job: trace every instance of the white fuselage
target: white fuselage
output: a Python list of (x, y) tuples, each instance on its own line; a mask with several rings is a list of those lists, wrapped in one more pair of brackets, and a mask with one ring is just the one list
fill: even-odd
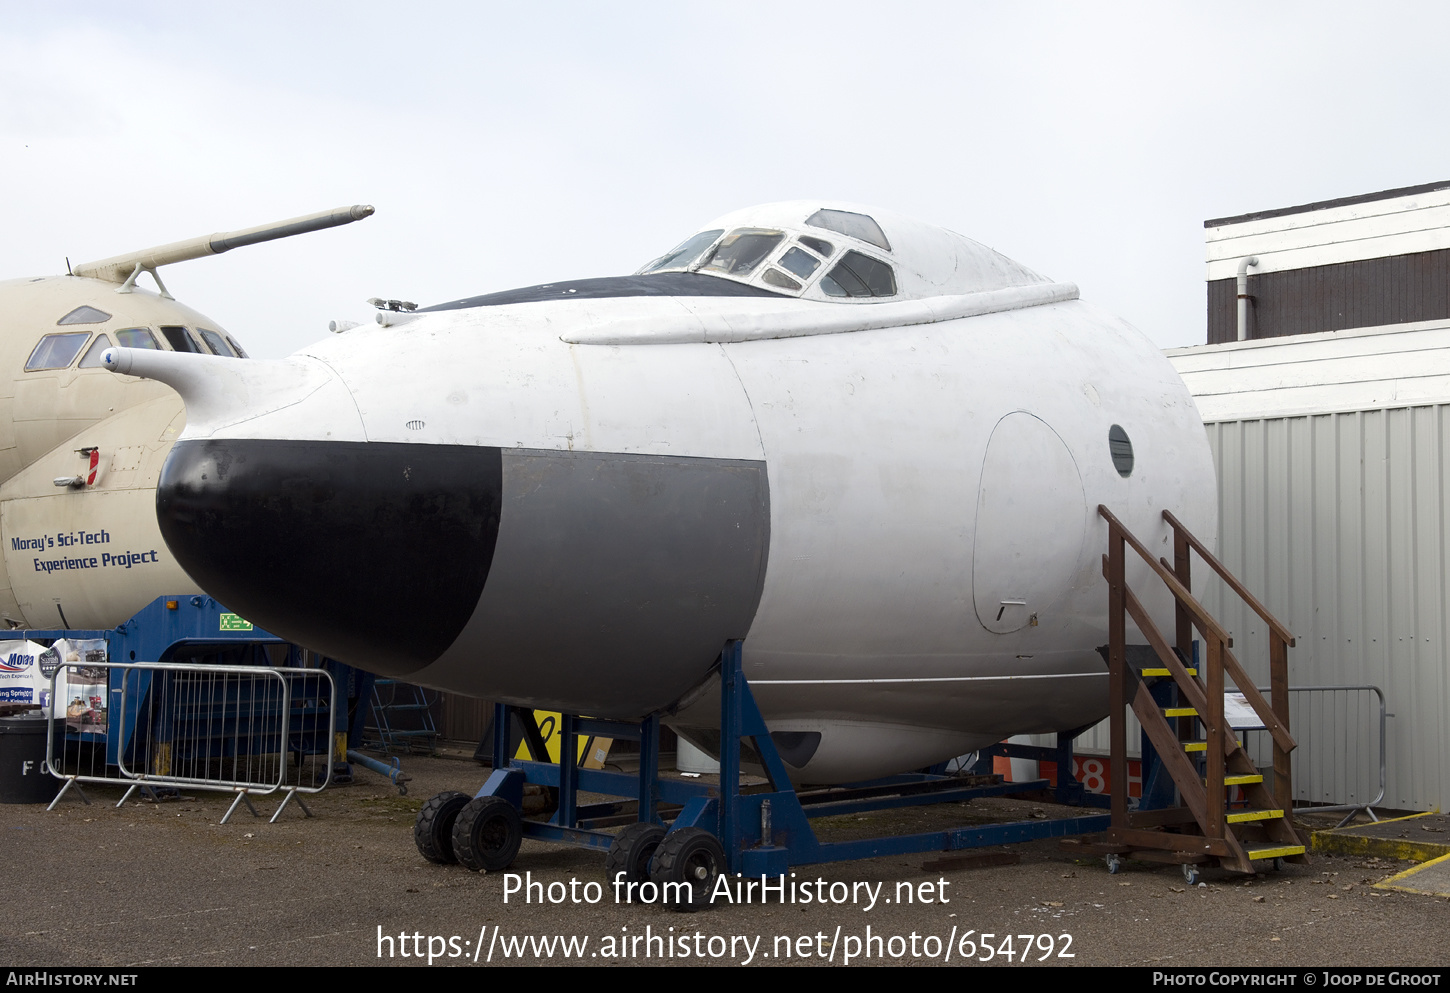
[[(304, 350), (285, 363), (306, 387), (289, 399), (230, 409), (214, 387), (172, 381), (193, 408), (183, 440), (243, 438), (494, 447), (504, 451), (504, 489), (527, 485), (525, 459), (568, 453), (762, 462), (768, 479), (768, 553), (745, 643), (745, 670), (772, 730), (823, 734), (805, 776), (827, 781), (908, 767), (1018, 733), (1058, 730), (1092, 723), (1107, 713), (1105, 665), (1095, 649), (1107, 641), (1102, 503), (1149, 542), (1161, 540), (1165, 507), (1202, 535), (1215, 531), (1213, 468), (1196, 408), (1177, 374), (1140, 332), (1077, 300), (949, 320), (867, 330), (771, 337), (765, 316), (738, 334), (709, 332), (711, 314), (728, 324), (738, 301), (634, 298), (512, 304), (417, 315), (391, 327), (359, 329)], [(589, 710), (589, 701), (531, 693), (518, 665), (488, 666), (493, 616), (480, 608), (441, 657), (406, 677), (426, 685), (525, 704)], [(667, 669), (635, 695), (642, 710), (676, 701), (675, 724), (706, 727), (718, 719), (708, 693), (697, 694), (710, 659)], [(1125, 429), (1134, 450), (1130, 476), (1116, 469), (1107, 440), (1113, 424)], [(649, 335), (685, 312), (706, 331)], [(192, 396), (208, 392), (218, 409), (199, 418)], [(551, 604), (557, 624), (568, 626), (576, 604)], [(498, 555), (504, 556), (510, 514), (505, 508)], [(269, 364), (231, 363), (248, 375)], [(789, 308), (829, 306), (788, 300)]]

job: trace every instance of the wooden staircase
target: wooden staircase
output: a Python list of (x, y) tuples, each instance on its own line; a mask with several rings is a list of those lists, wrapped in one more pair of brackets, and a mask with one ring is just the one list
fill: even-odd
[[(1174, 560), (1156, 559), (1104, 505), (1098, 511), (1109, 525), (1109, 543), (1102, 567), (1109, 586), (1109, 662), (1111, 714), (1111, 827), (1104, 840), (1089, 847), (1108, 856), (1111, 867), (1119, 855), (1191, 865), (1214, 861), (1231, 870), (1252, 874), (1254, 861), (1272, 859), (1306, 863), (1306, 846), (1291, 819), (1293, 793), (1289, 756), (1296, 744), (1289, 732), (1287, 654), (1295, 639), (1169, 511), (1162, 516), (1174, 531)], [(1270, 700), (1265, 700), (1232, 652), (1232, 638), (1190, 593), (1190, 556), (1193, 551), (1269, 626)], [(1130, 705), (1177, 792), (1177, 804), (1154, 809), (1128, 810), (1127, 709)], [(1226, 722), (1224, 698), (1226, 677), (1242, 693), (1273, 741), (1272, 790)], [(1173, 594), (1176, 602), (1175, 644), (1170, 646), (1124, 578), (1128, 549), (1142, 558)], [(1152, 647), (1147, 661), (1126, 644), (1127, 618), (1131, 618)], [(1195, 629), (1203, 642), (1202, 674), (1191, 665)], [(1154, 684), (1170, 679), (1178, 698), (1165, 706), (1160, 701), (1176, 694), (1152, 691)], [(1247, 805), (1230, 805), (1228, 792), (1236, 786)]]

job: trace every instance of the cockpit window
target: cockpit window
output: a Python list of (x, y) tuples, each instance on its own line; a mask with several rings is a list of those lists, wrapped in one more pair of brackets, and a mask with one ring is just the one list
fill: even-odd
[(893, 270), (888, 264), (853, 250), (845, 253), (840, 262), (821, 279), (820, 286), (823, 292), (832, 297), (887, 297), (895, 295), (896, 289)]
[(146, 328), (133, 328), (116, 331), (116, 336), (121, 347), (159, 350), (159, 345), (150, 330)]
[(90, 332), (71, 332), (44, 335), (31, 354), (25, 365), (26, 371), (65, 368), (69, 366), (90, 336)]
[(216, 355), (226, 357), (238, 357), (225, 341), (221, 335), (214, 331), (198, 328), (197, 332)]
[(762, 281), (769, 285), (793, 291), (798, 291), (802, 288), (802, 284), (774, 267), (768, 267), (762, 276)]
[(806, 236), (802, 236), (798, 239), (805, 247), (820, 254), (824, 258), (829, 258), (834, 251), (834, 246), (829, 242), (822, 239)]
[(784, 233), (778, 230), (744, 228), (734, 230), (723, 239), (703, 268), (704, 272), (718, 272), (729, 275), (747, 276), (784, 240)]
[(93, 368), (102, 366), (102, 357), (106, 349), (111, 348), (111, 342), (107, 335), (100, 333), (87, 351), (79, 364), (79, 368)]
[(647, 264), (636, 274), (645, 274), (669, 270), (679, 270), (688, 269), (699, 257), (708, 248), (724, 233), (722, 228), (698, 233), (690, 238), (665, 255)]
[(83, 305), (69, 312), (57, 321), (57, 325), (74, 325), (102, 323), (111, 319), (111, 315), (94, 307)]
[(889, 251), (891, 247), (883, 231), (874, 219), (867, 215), (851, 212), (828, 209), (821, 209), (806, 220), (807, 225), (837, 232)]
[(161, 326), (160, 331), (176, 352), (202, 353), (202, 349), (198, 347), (194, 341), (187, 333), (185, 327), (173, 326)]
[(237, 357), (245, 359), (248, 355), (235, 339), (227, 334), (226, 339), (232, 348)]
[(780, 258), (780, 265), (802, 279), (808, 279), (820, 265), (820, 260), (798, 248), (793, 247)]

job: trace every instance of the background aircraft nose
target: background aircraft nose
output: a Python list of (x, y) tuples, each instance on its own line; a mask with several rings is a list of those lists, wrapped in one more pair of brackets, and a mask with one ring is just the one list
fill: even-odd
[(176, 558), (198, 584), (231, 610), (306, 647), (375, 672), (403, 676), (431, 663), (452, 644), (477, 604), (490, 568), (498, 533), (502, 479), (499, 449), (486, 447), (257, 439), (179, 441), (168, 459), (157, 490), (157, 514), (163, 536)]

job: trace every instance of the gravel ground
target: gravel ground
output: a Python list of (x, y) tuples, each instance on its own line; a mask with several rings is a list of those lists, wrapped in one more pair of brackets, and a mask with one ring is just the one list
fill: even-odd
[[(476, 790), (485, 772), (469, 760), (411, 757), (403, 765), (413, 777), (407, 797), (364, 769), (357, 783), (309, 799), (314, 819), (289, 808), (276, 825), (266, 823), (276, 801), (259, 802), (262, 819), (242, 812), (221, 826), (230, 798), (198, 791), (164, 803), (138, 802), (116, 809), (119, 790), (92, 788), (90, 807), (69, 796), (53, 813), (32, 805), (0, 805), (10, 857), (11, 924), (0, 936), (0, 961), (18, 966), (257, 965), (414, 965), (427, 963), (431, 940), (434, 965), (470, 965), (480, 937), (493, 962), (571, 964), (719, 963), (821, 964), (854, 955), (857, 962), (919, 964), (987, 959), (986, 933), (995, 964), (1021, 964), (1030, 939), (1029, 964), (1134, 965), (1401, 966), (1450, 964), (1445, 942), (1446, 900), (1370, 888), (1408, 864), (1367, 858), (1316, 856), (1311, 864), (1248, 878), (1211, 869), (1191, 888), (1174, 867), (1129, 863), (1118, 876), (1045, 840), (1013, 847), (1020, 864), (954, 871), (922, 870), (935, 856), (893, 857), (797, 869), (797, 882), (847, 883), (860, 900), (841, 904), (759, 902), (686, 915), (655, 906), (616, 905), (609, 894), (599, 854), (526, 841), (512, 871), (540, 883), (574, 884), (581, 903), (504, 900), (507, 875), (430, 865), (415, 850), (411, 834), (415, 812), (428, 797), (445, 789)], [(840, 818), (822, 828), (830, 837), (919, 830), (955, 823), (1065, 815), (1065, 809), (1008, 800)], [(576, 940), (574, 952), (515, 944), (554, 937)], [(899, 883), (921, 897), (923, 882), (933, 903), (896, 903)], [(592, 905), (582, 901), (587, 883), (599, 883), (604, 899)]]

